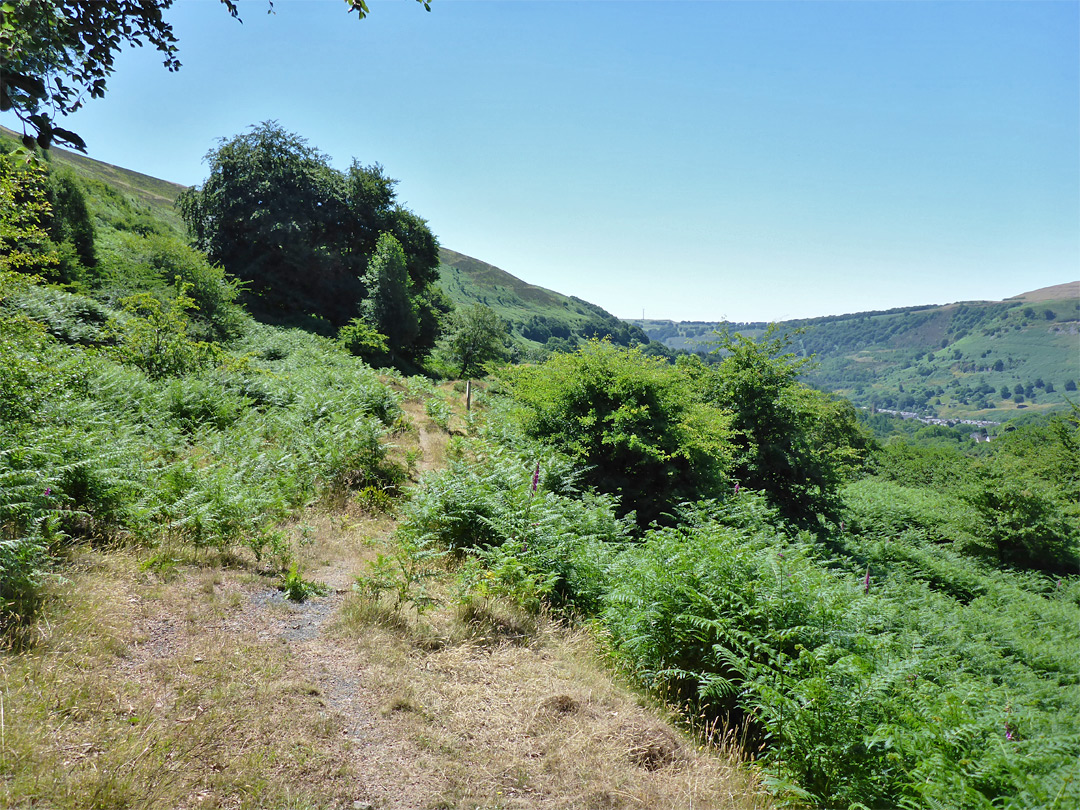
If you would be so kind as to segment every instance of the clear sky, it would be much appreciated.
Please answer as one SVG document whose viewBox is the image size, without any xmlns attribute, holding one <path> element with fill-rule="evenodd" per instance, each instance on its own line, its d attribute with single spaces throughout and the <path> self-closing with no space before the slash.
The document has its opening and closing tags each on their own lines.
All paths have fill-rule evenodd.
<svg viewBox="0 0 1080 810">
<path fill-rule="evenodd" d="M 179 0 L 166 15 L 179 39 L 182 70 L 168 74 L 155 50 L 134 48 L 120 58 L 107 95 L 61 123 L 84 137 L 94 158 L 188 185 L 203 182 L 206 151 L 257 122 L 274 119 L 346 168 L 353 157 L 400 179 L 399 198 L 429 222 L 443 245 L 496 265 L 524 280 L 589 300 L 624 318 L 776 320 L 921 304 L 998 298 L 1080 278 L 1080 10 L 1079 2 L 757 2 L 433 0 L 430 14 L 410 0 L 370 0 L 371 16 L 360 22 L 340 0 L 275 0 L 271 16 L 264 0 L 241 0 L 241 25 L 215 0 Z"/>
</svg>

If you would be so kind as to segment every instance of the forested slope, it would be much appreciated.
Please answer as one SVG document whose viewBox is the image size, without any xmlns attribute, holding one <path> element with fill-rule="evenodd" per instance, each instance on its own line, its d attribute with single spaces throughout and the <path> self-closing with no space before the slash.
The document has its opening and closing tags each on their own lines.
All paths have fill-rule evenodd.
<svg viewBox="0 0 1080 810">
<path fill-rule="evenodd" d="M 845 396 L 857 405 L 909 411 L 944 418 L 975 418 L 999 421 L 1027 413 L 1059 409 L 1067 403 L 1080 378 L 1076 349 L 1080 343 L 1080 281 L 1022 295 L 1002 302 L 968 302 L 783 322 L 784 330 L 798 333 L 794 346 L 817 361 L 805 371 L 804 379 L 813 386 Z M 714 329 L 731 329 L 755 336 L 766 324 L 676 323 L 669 321 L 640 322 L 650 337 L 670 347 L 706 352 Z"/>
</svg>

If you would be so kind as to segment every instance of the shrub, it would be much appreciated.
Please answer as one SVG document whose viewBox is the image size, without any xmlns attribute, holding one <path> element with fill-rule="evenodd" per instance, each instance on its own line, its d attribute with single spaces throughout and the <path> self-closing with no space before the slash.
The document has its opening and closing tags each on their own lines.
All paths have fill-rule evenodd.
<svg viewBox="0 0 1080 810">
<path fill-rule="evenodd" d="M 347 351 L 373 365 L 379 365 L 389 359 L 387 337 L 379 332 L 375 327 L 356 317 L 338 331 L 338 339 Z"/>
<path fill-rule="evenodd" d="M 106 243 L 107 247 L 101 272 L 109 284 L 124 290 L 128 297 L 134 292 L 152 292 L 162 299 L 184 295 L 192 301 L 184 307 L 192 310 L 186 328 L 196 337 L 207 339 L 224 339 L 238 337 L 247 317 L 235 302 L 243 285 L 220 267 L 210 263 L 204 255 L 172 235 L 123 233 L 113 235 Z"/>
<path fill-rule="evenodd" d="M 140 293 L 120 301 L 127 317 L 116 317 L 109 324 L 117 343 L 114 353 L 121 362 L 130 363 L 142 369 L 152 378 L 180 375 L 195 371 L 209 363 L 214 356 L 211 346 L 206 343 L 192 340 L 189 336 L 187 311 L 195 302 L 182 292 L 174 300 L 164 303 L 149 293 Z"/>
<path fill-rule="evenodd" d="M 476 462 L 455 461 L 447 471 L 426 476 L 404 508 L 399 536 L 430 539 L 455 552 L 474 556 L 497 573 L 499 593 L 515 589 L 512 580 L 533 593 L 531 597 L 522 596 L 527 602 L 542 595 L 553 604 L 586 613 L 595 612 L 607 581 L 606 570 L 614 555 L 631 537 L 631 522 L 616 515 L 611 497 L 576 493 L 571 482 L 575 477 L 569 459 L 534 445 L 509 449 L 484 438 L 468 442 L 467 454 L 479 458 Z"/>
<path fill-rule="evenodd" d="M 505 375 L 515 402 L 519 405 L 518 418 L 526 434 L 554 446 L 583 466 L 585 480 L 602 492 L 618 496 L 623 513 L 635 511 L 641 527 L 661 518 L 680 502 L 715 495 L 724 484 L 732 450 L 729 416 L 703 402 L 702 393 L 684 371 L 634 350 L 619 349 L 607 343 L 592 342 L 573 354 L 554 354 L 541 366 L 511 368 Z"/>
<path fill-rule="evenodd" d="M 859 468 L 872 442 L 856 420 L 854 408 L 848 403 L 811 389 L 798 381 L 798 376 L 809 361 L 786 351 L 792 339 L 788 336 L 776 337 L 774 327 L 770 327 L 759 341 L 738 334 L 720 336 L 718 352 L 725 356 L 719 364 L 709 369 L 689 358 L 682 363 L 693 373 L 707 391 L 710 403 L 732 411 L 736 460 L 730 473 L 745 486 L 767 492 L 788 518 L 814 523 L 817 513 L 836 514 L 838 487 Z"/>
</svg>

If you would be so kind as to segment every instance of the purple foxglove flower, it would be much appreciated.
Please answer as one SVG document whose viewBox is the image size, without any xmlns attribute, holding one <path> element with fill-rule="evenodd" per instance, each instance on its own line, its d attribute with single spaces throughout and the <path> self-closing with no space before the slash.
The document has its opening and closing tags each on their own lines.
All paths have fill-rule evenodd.
<svg viewBox="0 0 1080 810">
<path fill-rule="evenodd" d="M 864 594 L 868 594 L 870 586 L 870 577 L 869 566 L 864 579 Z"/>
<path fill-rule="evenodd" d="M 740 485 L 738 482 L 735 484 L 734 491 L 734 495 L 738 495 L 740 489 Z"/>
<path fill-rule="evenodd" d="M 531 494 L 535 494 L 537 490 L 538 486 L 540 468 L 540 464 L 538 461 L 533 474 L 531 488 Z"/>
</svg>

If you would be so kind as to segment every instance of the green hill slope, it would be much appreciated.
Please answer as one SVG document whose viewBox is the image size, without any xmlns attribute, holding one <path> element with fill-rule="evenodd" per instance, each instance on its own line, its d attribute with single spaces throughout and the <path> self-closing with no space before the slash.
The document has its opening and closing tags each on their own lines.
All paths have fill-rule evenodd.
<svg viewBox="0 0 1080 810">
<path fill-rule="evenodd" d="M 54 165 L 69 168 L 83 179 L 90 195 L 98 197 L 118 192 L 178 233 L 186 233 L 186 228 L 173 204 L 184 186 L 99 161 L 72 151 L 53 146 L 46 154 L 48 161 Z M 0 125 L 0 136 L 19 141 L 20 134 Z"/>
<path fill-rule="evenodd" d="M 494 266 L 446 248 L 441 248 L 441 286 L 456 305 L 482 303 L 491 307 L 510 324 L 516 338 L 527 346 L 539 347 L 555 339 L 549 348 L 570 348 L 581 338 L 608 336 L 617 343 L 648 342 L 645 334 L 591 303 L 525 282 Z M 54 146 L 47 155 L 51 163 L 71 169 L 82 179 L 99 217 L 107 218 L 118 193 L 125 198 L 125 215 L 129 216 L 131 206 L 180 234 L 186 233 L 186 228 L 174 205 L 176 198 L 185 187 L 113 165 Z M 18 140 L 20 134 L 0 126 L 0 136 Z"/>
<path fill-rule="evenodd" d="M 594 304 L 528 283 L 492 265 L 445 248 L 440 248 L 440 284 L 455 305 L 483 304 L 489 306 L 510 324 L 516 337 L 530 345 L 546 345 L 550 348 L 569 348 L 582 338 L 609 337 L 616 343 L 628 345 L 632 342 L 649 342 L 643 331 L 627 324 Z"/>
<path fill-rule="evenodd" d="M 856 405 L 902 410 L 942 418 L 981 418 L 998 420 L 1062 407 L 1073 398 L 1080 372 L 1080 281 L 1028 292 L 1000 302 L 981 301 L 888 310 L 783 322 L 780 327 L 793 333 L 793 348 L 801 354 L 815 356 L 817 364 L 804 375 L 808 384 L 849 397 Z M 638 321 L 649 336 L 671 348 L 704 351 L 714 329 L 725 328 L 756 335 L 768 326 L 763 323 L 728 324 L 696 322 Z"/>
<path fill-rule="evenodd" d="M 996 420 L 1063 407 L 1080 379 L 1080 281 L 1027 292 L 999 302 L 978 301 L 867 312 L 785 322 L 783 328 L 804 330 L 796 338 L 796 350 L 817 357 L 817 364 L 804 378 L 814 386 L 846 396 L 858 405 L 909 411 L 942 418 L 979 418 Z M 528 283 L 492 265 L 446 248 L 440 249 L 440 285 L 455 304 L 484 303 L 510 323 L 514 336 L 527 348 L 567 349 L 590 337 L 608 337 L 620 344 L 655 340 L 672 349 L 707 350 L 712 330 L 728 327 L 754 336 L 767 328 L 765 323 L 676 322 L 659 320 L 621 321 L 594 304 Z M 172 203 L 184 187 L 55 147 L 48 154 L 52 163 L 69 167 L 83 179 L 98 219 L 108 220 L 111 210 L 131 228 L 132 209 L 182 235 L 186 229 Z M 17 139 L 19 134 L 0 127 L 0 135 Z"/>
</svg>

